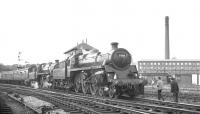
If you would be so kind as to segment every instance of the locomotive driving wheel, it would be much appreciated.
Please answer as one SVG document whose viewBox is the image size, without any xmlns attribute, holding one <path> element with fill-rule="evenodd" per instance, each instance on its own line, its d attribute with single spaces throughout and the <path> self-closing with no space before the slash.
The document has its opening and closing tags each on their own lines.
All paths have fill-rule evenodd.
<svg viewBox="0 0 200 114">
<path fill-rule="evenodd" d="M 75 81 L 75 92 L 79 93 L 78 92 L 80 91 L 84 93 L 85 94 L 89 91 L 89 87 L 86 81 L 86 77 L 84 73 L 82 72 L 78 74 L 77 74 L 74 81 Z"/>
<path fill-rule="evenodd" d="M 76 93 L 78 93 L 80 89 L 81 85 L 80 83 L 80 79 L 76 79 L 75 82 L 75 88 L 74 89 Z"/>
<path fill-rule="evenodd" d="M 100 96 L 104 96 L 104 88 L 103 87 L 99 87 L 98 92 L 99 97 Z"/>
<path fill-rule="evenodd" d="M 98 88 L 97 84 L 98 80 L 97 82 L 97 77 L 95 76 L 94 75 L 91 79 L 90 89 L 90 93 L 93 95 L 96 95 L 97 93 Z"/>
<path fill-rule="evenodd" d="M 89 87 L 86 81 L 85 80 L 84 78 L 81 83 L 82 91 L 84 94 L 88 93 L 89 89 Z"/>
<path fill-rule="evenodd" d="M 111 85 L 109 89 L 108 94 L 110 98 L 114 98 L 115 97 L 116 91 L 115 87 Z"/>
<path fill-rule="evenodd" d="M 83 90 L 82 90 L 83 80 L 83 78 L 82 73 L 78 73 L 75 77 L 74 81 L 75 87 L 74 89 L 76 93 L 81 92 L 79 91 L 85 91 Z"/>
</svg>

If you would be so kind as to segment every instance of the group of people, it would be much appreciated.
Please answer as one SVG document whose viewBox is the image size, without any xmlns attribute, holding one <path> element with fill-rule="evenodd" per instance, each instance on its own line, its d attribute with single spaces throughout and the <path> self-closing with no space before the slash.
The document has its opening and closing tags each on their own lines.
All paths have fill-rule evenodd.
<svg viewBox="0 0 200 114">
<path fill-rule="evenodd" d="M 178 84 L 175 78 L 171 78 L 170 83 L 171 87 L 171 91 L 173 95 L 174 102 L 178 102 L 178 98 L 179 88 Z M 162 95 L 163 86 L 163 82 L 161 78 L 162 77 L 158 77 L 157 85 L 158 95 L 158 100 L 161 100 L 161 98 L 164 102 L 164 97 Z"/>
</svg>

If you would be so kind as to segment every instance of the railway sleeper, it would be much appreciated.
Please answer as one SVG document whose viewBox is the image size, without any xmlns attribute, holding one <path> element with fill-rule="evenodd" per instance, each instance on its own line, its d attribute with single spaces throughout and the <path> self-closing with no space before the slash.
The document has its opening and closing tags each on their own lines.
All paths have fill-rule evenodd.
<svg viewBox="0 0 200 114">
<path fill-rule="evenodd" d="M 13 114 L 13 113 L 10 107 L 5 104 L 3 104 L 0 106 L 0 110 L 1 114 Z"/>
</svg>

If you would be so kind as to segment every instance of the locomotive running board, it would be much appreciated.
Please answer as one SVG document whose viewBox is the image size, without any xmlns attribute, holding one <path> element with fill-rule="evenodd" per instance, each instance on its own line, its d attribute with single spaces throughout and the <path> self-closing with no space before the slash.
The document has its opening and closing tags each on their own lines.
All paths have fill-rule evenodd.
<svg viewBox="0 0 200 114">
<path fill-rule="evenodd" d="M 104 67 L 100 66 L 93 66 L 91 67 L 87 67 L 75 68 L 70 69 L 70 71 L 74 71 L 87 70 L 96 69 L 100 69 Z"/>
</svg>

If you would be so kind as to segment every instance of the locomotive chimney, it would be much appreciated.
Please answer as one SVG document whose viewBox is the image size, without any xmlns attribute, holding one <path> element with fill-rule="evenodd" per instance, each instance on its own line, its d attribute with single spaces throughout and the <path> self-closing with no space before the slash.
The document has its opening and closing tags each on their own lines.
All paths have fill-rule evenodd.
<svg viewBox="0 0 200 114">
<path fill-rule="evenodd" d="M 165 59 L 170 59 L 170 55 L 169 42 L 169 18 L 167 15 L 165 18 Z"/>
<path fill-rule="evenodd" d="M 59 64 L 59 60 L 55 60 L 55 63 L 58 64 Z"/>
<path fill-rule="evenodd" d="M 119 49 L 118 48 L 118 43 L 117 42 L 113 42 L 111 43 L 112 49 L 113 50 Z"/>
</svg>

